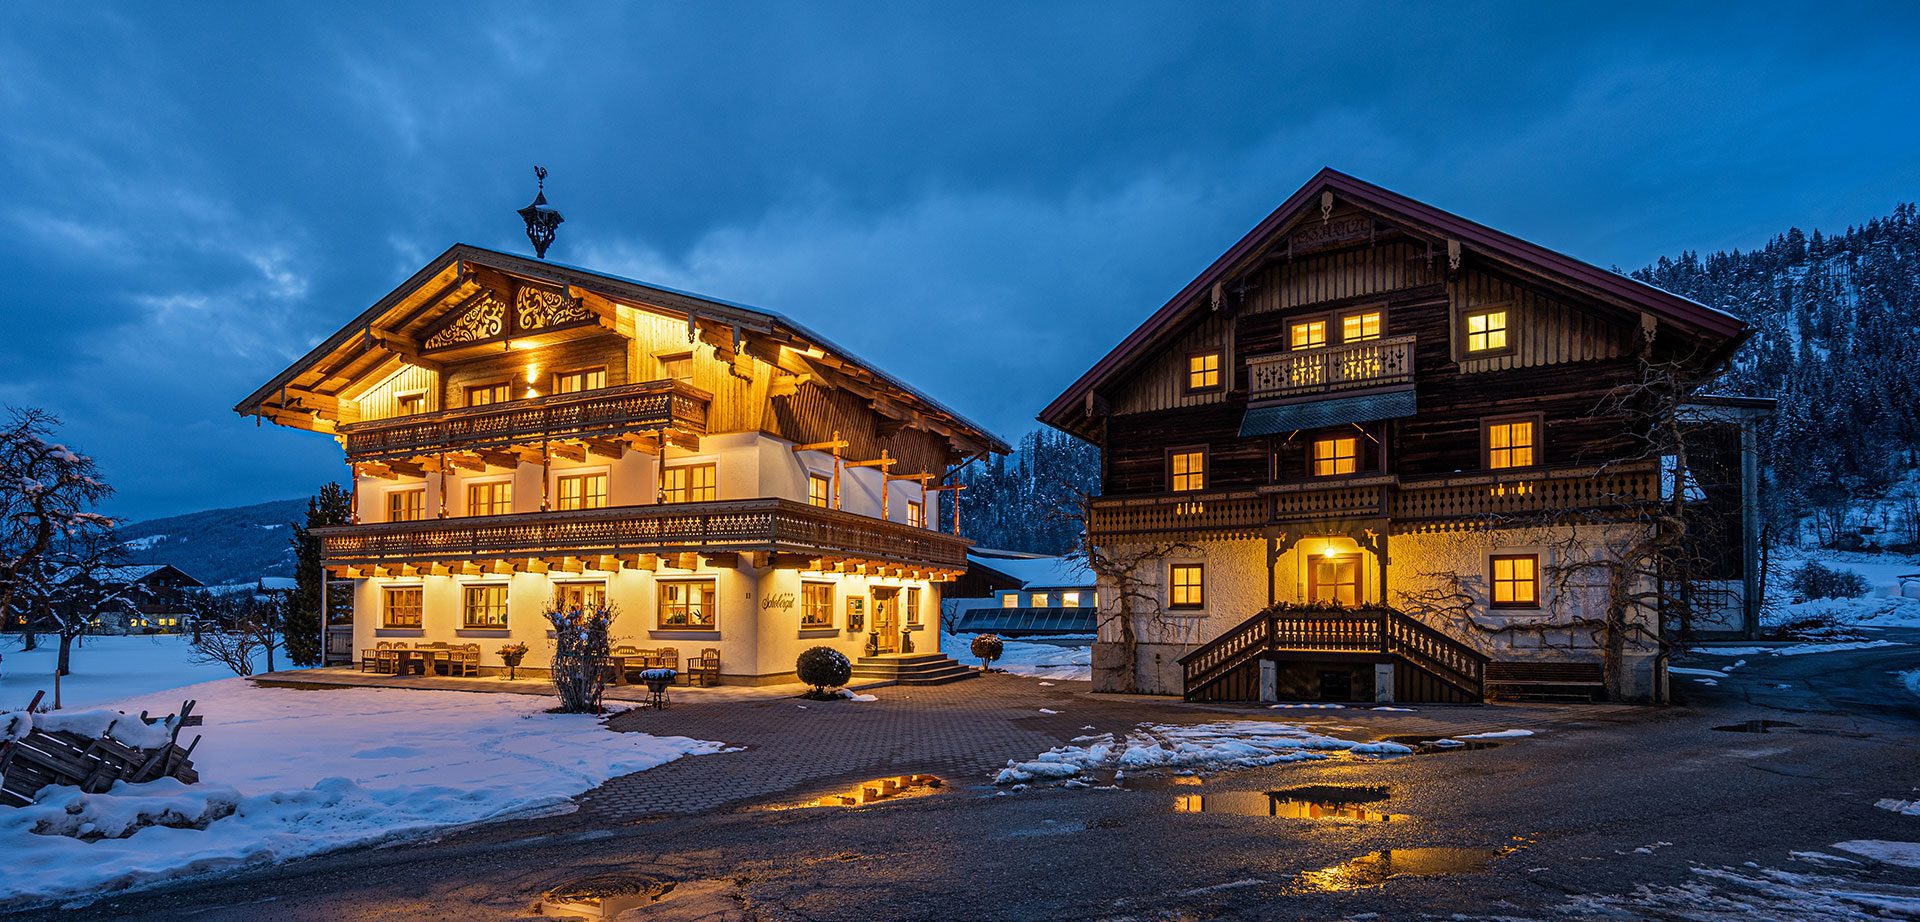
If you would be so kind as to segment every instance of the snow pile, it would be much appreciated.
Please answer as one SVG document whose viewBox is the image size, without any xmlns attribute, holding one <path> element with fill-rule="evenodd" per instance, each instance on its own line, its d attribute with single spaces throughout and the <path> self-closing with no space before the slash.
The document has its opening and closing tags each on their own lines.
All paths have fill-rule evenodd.
<svg viewBox="0 0 1920 922">
<path fill-rule="evenodd" d="M 1910 692 L 1920 697 L 1920 670 L 1914 670 L 1898 673 L 1900 683 Z"/>
<path fill-rule="evenodd" d="M 1833 848 L 1868 858 L 1883 863 L 1912 868 L 1920 868 L 1920 842 L 1877 840 L 1851 840 L 1833 844 Z"/>
<path fill-rule="evenodd" d="M 1905 815 L 1920 817 L 1920 800 L 1903 800 L 1889 798 L 1876 801 L 1876 807 Z"/>
<path fill-rule="evenodd" d="M 1839 624 L 1863 627 L 1920 627 L 1920 600 L 1900 596 L 1899 576 L 1920 572 L 1920 559 L 1894 554 L 1873 554 L 1824 550 L 1804 550 L 1782 556 L 1782 569 L 1789 573 L 1804 565 L 1804 561 L 1815 561 L 1829 568 L 1853 572 L 1864 578 L 1869 588 L 1867 595 L 1858 598 L 1816 599 L 1800 602 L 1791 601 L 1787 580 L 1770 580 L 1770 590 L 1763 618 L 1764 625 L 1771 627 L 1808 619 L 1827 619 Z"/>
<path fill-rule="evenodd" d="M 49 733 L 65 731 L 89 739 L 108 737 L 135 749 L 155 749 L 166 745 L 172 738 L 171 724 L 167 722 L 145 723 L 136 716 L 108 708 L 82 711 L 62 711 L 31 714 L 24 711 L 6 713 L 0 719 L 22 718 L 27 722 L 23 727 L 17 719 L 10 725 L 18 729 L 8 731 L 10 736 L 24 736 L 28 729 L 39 729 Z"/>
<path fill-rule="evenodd" d="M 338 848 L 416 836 L 431 830 L 497 818 L 570 809 L 570 799 L 615 776 L 645 770 L 687 755 L 721 752 L 721 743 L 607 730 L 595 716 L 544 713 L 552 699 L 540 696 L 384 689 L 299 690 L 255 687 L 243 680 L 229 679 L 160 693 L 155 699 L 121 702 L 122 710 L 170 710 L 185 698 L 197 699 L 205 722 L 193 759 L 204 783 L 187 787 L 169 778 L 89 796 L 65 787 L 44 789 L 33 807 L 0 811 L 0 854 L 9 855 L 9 873 L 0 877 L 0 907 L 303 857 Z"/>
<path fill-rule="evenodd" d="M 1524 729 L 1509 729 L 1505 730 L 1465 734 L 1457 734 L 1453 738 L 1459 740 L 1480 740 L 1521 738 L 1533 736 L 1535 731 Z"/>
<path fill-rule="evenodd" d="M 1062 641 L 1073 641 L 1070 645 L 1008 639 L 1003 636 L 1004 650 L 1002 657 L 993 661 L 993 667 L 1014 674 L 1052 679 L 1092 680 L 1091 654 L 1093 638 L 1089 636 L 1061 637 Z M 975 634 L 942 634 L 940 650 L 964 663 L 977 664 L 978 660 L 970 653 L 970 646 Z"/>
<path fill-rule="evenodd" d="M 1076 738 L 1071 745 L 1055 748 L 1027 761 L 1012 761 L 998 773 L 994 783 L 1002 785 L 1071 779 L 1110 768 L 1118 774 L 1148 770 L 1215 771 L 1345 756 L 1387 758 L 1410 754 L 1412 748 L 1388 741 L 1360 742 L 1322 735 L 1300 725 L 1237 720 L 1186 726 L 1143 723 L 1121 742 L 1111 733 Z"/>
<path fill-rule="evenodd" d="M 1772 647 L 1749 646 L 1735 647 L 1721 647 L 1713 646 L 1693 648 L 1692 653 L 1713 656 L 1739 656 L 1770 655 L 1791 656 L 1879 648 L 1906 645 L 1900 642 L 1885 640 L 1814 642 Z M 1695 675 L 1718 675 L 1725 678 L 1725 672 L 1742 664 L 1743 660 L 1721 670 L 1670 667 L 1670 672 Z"/>
</svg>

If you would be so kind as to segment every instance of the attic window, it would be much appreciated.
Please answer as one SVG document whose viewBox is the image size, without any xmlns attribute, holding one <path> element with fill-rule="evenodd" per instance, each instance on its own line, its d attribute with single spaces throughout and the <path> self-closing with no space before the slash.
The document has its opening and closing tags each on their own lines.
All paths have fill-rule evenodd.
<svg viewBox="0 0 1920 922">
<path fill-rule="evenodd" d="M 1472 354 L 1489 354 L 1507 351 L 1509 347 L 1509 311 L 1504 307 L 1476 310 L 1467 313 L 1464 319 L 1465 351 Z"/>
<path fill-rule="evenodd" d="M 1208 392 L 1220 389 L 1222 382 L 1221 374 L 1222 354 L 1217 349 L 1190 354 L 1188 358 L 1186 384 L 1186 392 L 1191 394 Z"/>
</svg>

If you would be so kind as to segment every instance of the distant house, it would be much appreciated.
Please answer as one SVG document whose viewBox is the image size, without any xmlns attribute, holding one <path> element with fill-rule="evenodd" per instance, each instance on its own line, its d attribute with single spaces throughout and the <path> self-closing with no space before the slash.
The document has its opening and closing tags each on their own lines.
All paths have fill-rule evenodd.
<svg viewBox="0 0 1920 922">
<path fill-rule="evenodd" d="M 55 581 L 63 585 L 76 580 L 86 580 L 103 589 L 106 602 L 92 619 L 94 630 L 123 630 L 128 633 L 178 633 L 188 618 L 186 601 L 190 591 L 204 588 L 200 581 L 171 565 L 150 564 L 102 568 L 89 571 L 71 568 L 55 575 Z"/>
<path fill-rule="evenodd" d="M 1095 577 L 1083 560 L 989 549 L 976 549 L 970 553 L 968 577 L 977 585 L 994 587 L 983 596 L 953 600 L 953 630 L 957 633 L 991 632 L 1008 636 L 1091 634 L 1096 631 L 1097 591 Z"/>
</svg>

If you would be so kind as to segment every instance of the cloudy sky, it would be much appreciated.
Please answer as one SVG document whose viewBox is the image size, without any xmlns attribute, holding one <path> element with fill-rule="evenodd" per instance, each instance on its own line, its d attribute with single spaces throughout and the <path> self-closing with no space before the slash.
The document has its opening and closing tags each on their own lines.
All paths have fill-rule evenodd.
<svg viewBox="0 0 1920 922">
<path fill-rule="evenodd" d="M 1236 4 L 633 4 L 381 4 L 6 4 L 0 11 L 0 405 L 48 407 L 66 419 L 68 440 L 99 457 L 119 491 L 109 511 L 135 518 L 303 495 L 344 470 L 331 440 L 239 419 L 231 406 L 454 241 L 528 251 L 515 210 L 532 197 L 531 163 L 550 167 L 549 195 L 567 216 L 553 258 L 788 312 L 1011 438 L 1027 431 L 1039 407 L 1321 166 L 1332 166 L 1603 265 L 1634 266 L 1686 248 L 1753 247 L 1788 226 L 1840 228 L 1920 197 L 1920 20 L 1913 5 L 1804 4 L 1731 16 L 1609 4 L 1602 18 L 1541 11 L 1558 4 L 1298 4 L 1252 12 Z"/>
</svg>

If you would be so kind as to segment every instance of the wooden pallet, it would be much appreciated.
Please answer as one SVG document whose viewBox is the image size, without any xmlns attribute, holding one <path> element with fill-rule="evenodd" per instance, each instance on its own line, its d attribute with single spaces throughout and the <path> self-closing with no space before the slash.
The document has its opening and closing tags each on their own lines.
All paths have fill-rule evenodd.
<svg viewBox="0 0 1920 922">
<path fill-rule="evenodd" d="M 0 805 L 21 806 L 32 803 L 35 795 L 48 785 L 69 785 L 88 793 L 101 793 L 122 779 L 135 784 L 169 776 L 190 784 L 199 781 L 189 757 L 199 741 L 198 735 L 184 748 L 177 743 L 181 728 L 200 725 L 200 718 L 191 714 L 195 701 L 187 700 L 178 714 L 159 719 L 145 714 L 124 718 L 152 725 L 164 722 L 171 728 L 168 741 L 162 746 L 146 749 L 130 746 L 113 737 L 111 723 L 99 738 L 91 738 L 69 731 L 49 731 L 35 726 L 25 735 L 0 742 Z M 26 709 L 35 713 L 45 693 L 40 691 Z"/>
</svg>

